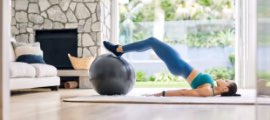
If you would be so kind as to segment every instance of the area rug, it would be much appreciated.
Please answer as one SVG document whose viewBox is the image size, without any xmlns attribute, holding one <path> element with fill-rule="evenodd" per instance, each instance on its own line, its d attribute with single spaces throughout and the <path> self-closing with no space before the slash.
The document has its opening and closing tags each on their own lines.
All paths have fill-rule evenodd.
<svg viewBox="0 0 270 120">
<path fill-rule="evenodd" d="M 120 103 L 139 104 L 235 104 L 252 105 L 256 103 L 255 91 L 249 90 L 243 90 L 240 92 L 243 92 L 241 97 L 222 97 L 218 96 L 212 97 L 161 97 L 147 96 L 143 96 L 136 94 L 132 94 L 132 93 L 136 93 L 136 91 L 131 92 L 131 94 L 124 96 L 119 95 L 111 96 L 94 95 L 88 96 L 81 96 L 70 98 L 65 99 L 62 101 L 67 102 L 74 102 L 93 103 Z"/>
</svg>

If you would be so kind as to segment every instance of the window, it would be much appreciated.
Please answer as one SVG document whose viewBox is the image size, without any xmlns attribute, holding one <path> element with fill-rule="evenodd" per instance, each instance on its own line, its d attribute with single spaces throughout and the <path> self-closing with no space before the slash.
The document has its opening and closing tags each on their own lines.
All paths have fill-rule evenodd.
<svg viewBox="0 0 270 120">
<path fill-rule="evenodd" d="M 257 11 L 258 17 L 258 26 L 257 49 L 257 89 L 258 95 L 270 95 L 270 48 L 269 31 L 270 21 L 269 16 L 270 18 L 269 9 L 270 1 L 267 1 L 259 0 L 257 6 L 258 4 L 258 13 Z"/>
<path fill-rule="evenodd" d="M 123 1 L 119 1 L 119 37 L 118 42 L 121 44 L 126 44 L 142 40 L 147 38 L 153 36 L 172 46 L 180 53 L 181 57 L 198 70 L 209 73 L 216 79 L 222 78 L 225 79 L 234 79 L 235 51 L 235 14 L 235 4 L 233 0 L 220 0 L 220 1 L 204 0 L 128 0 Z M 131 63 L 139 74 L 144 74 L 150 78 L 157 79 L 157 76 L 170 76 L 166 67 L 158 57 L 151 50 L 140 53 L 130 53 L 124 55 Z"/>
</svg>

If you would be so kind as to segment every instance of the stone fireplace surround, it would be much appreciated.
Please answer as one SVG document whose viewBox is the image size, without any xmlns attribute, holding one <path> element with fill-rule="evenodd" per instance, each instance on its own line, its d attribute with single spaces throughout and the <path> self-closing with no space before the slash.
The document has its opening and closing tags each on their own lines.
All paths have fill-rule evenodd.
<svg viewBox="0 0 270 120">
<path fill-rule="evenodd" d="M 103 40 L 110 40 L 111 28 L 111 0 L 12 0 L 12 11 L 11 34 L 16 40 L 20 42 L 35 42 L 35 30 L 62 29 L 78 29 L 78 57 L 87 56 L 92 56 L 100 54 L 100 45 Z"/>
</svg>

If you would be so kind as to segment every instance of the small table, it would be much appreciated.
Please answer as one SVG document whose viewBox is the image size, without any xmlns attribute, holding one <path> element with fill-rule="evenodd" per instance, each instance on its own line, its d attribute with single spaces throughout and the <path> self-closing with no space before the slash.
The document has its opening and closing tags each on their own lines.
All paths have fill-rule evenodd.
<svg viewBox="0 0 270 120">
<path fill-rule="evenodd" d="M 58 70 L 58 76 L 68 77 L 69 76 L 78 76 L 79 78 L 79 88 L 82 89 L 91 89 L 92 87 L 92 86 L 89 80 L 89 71 L 87 70 Z"/>
</svg>

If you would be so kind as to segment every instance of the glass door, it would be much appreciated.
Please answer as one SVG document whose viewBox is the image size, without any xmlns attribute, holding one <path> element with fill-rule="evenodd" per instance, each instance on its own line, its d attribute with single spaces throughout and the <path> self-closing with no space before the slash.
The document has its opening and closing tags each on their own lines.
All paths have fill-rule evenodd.
<svg viewBox="0 0 270 120">
<path fill-rule="evenodd" d="M 258 97 L 269 96 L 270 94 L 270 6 L 270 1 L 268 0 L 258 0 L 257 3 L 257 18 L 258 16 L 257 23 L 257 91 Z"/>
</svg>

